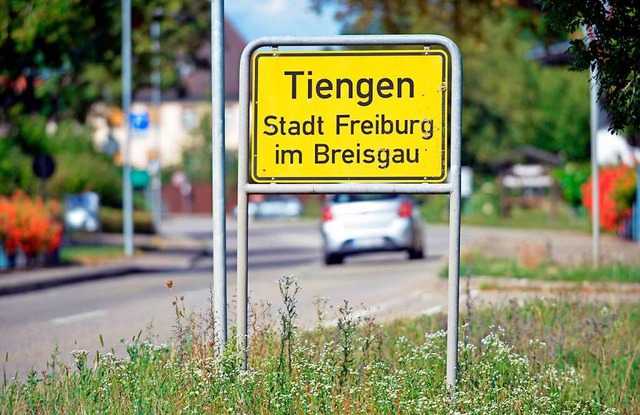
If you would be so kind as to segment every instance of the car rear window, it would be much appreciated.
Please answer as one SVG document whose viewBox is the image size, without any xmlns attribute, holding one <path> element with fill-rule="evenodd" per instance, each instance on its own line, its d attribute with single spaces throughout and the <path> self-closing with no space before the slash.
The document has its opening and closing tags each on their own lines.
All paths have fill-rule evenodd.
<svg viewBox="0 0 640 415">
<path fill-rule="evenodd" d="M 390 200 L 395 199 L 400 196 L 396 194 L 337 194 L 333 196 L 332 201 L 335 203 L 347 203 L 356 202 L 373 201 Z"/>
</svg>

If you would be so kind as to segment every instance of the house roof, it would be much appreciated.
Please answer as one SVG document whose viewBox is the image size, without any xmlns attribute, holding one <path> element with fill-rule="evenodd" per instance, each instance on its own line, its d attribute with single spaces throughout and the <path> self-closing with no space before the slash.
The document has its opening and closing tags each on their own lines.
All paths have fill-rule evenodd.
<svg viewBox="0 0 640 415">
<path fill-rule="evenodd" d="M 188 64 L 191 69 L 187 74 L 181 78 L 182 88 L 162 91 L 162 100 L 169 100 L 205 101 L 211 98 L 211 39 L 206 39 L 198 49 L 195 56 L 196 61 Z M 225 100 L 237 101 L 239 96 L 239 73 L 240 59 L 246 43 L 230 21 L 225 18 L 224 32 L 225 54 L 224 52 L 225 66 L 224 82 L 225 90 Z M 151 100 L 151 88 L 144 88 L 136 92 L 135 100 L 143 102 Z"/>
<path fill-rule="evenodd" d="M 537 148 L 528 146 L 513 150 L 503 157 L 495 160 L 491 164 L 496 170 L 502 170 L 518 163 L 533 163 L 556 167 L 564 165 L 565 161 L 561 155 Z"/>
<path fill-rule="evenodd" d="M 239 94 L 239 68 L 241 55 L 246 43 L 229 20 L 225 18 L 224 33 L 224 37 L 225 51 L 224 55 L 225 63 L 224 83 L 225 89 L 225 95 L 227 100 L 238 100 Z M 187 98 L 192 99 L 206 99 L 210 96 L 211 86 L 211 43 L 208 39 L 199 49 L 196 55 L 198 60 L 205 65 L 198 65 L 194 71 L 182 79 Z"/>
</svg>

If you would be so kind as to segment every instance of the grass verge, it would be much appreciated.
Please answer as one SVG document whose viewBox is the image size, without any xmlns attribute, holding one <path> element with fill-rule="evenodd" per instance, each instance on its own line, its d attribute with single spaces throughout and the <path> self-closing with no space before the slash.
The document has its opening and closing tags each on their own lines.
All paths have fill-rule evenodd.
<svg viewBox="0 0 640 415">
<path fill-rule="evenodd" d="M 100 246 L 66 246 L 61 248 L 60 253 L 60 260 L 64 263 L 70 264 L 91 265 L 107 262 L 124 258 L 124 253 L 121 246 L 109 245 L 102 245 Z"/>
<path fill-rule="evenodd" d="M 213 357 L 214 341 L 210 315 L 203 319 L 185 313 L 184 298 L 175 296 L 174 344 L 167 346 L 137 339 L 127 344 L 127 358 L 98 354 L 91 364 L 88 351 L 74 351 L 75 367 L 64 367 L 54 359 L 44 377 L 34 371 L 24 380 L 7 380 L 6 375 L 0 391 L 0 414 L 95 413 L 107 414 L 142 413 L 202 414 L 207 413 L 286 414 L 521 414 L 637 414 L 640 393 L 639 304 L 591 304 L 557 301 L 532 301 L 522 305 L 515 302 L 499 308 L 476 309 L 467 303 L 460 332 L 459 375 L 455 395 L 445 387 L 446 345 L 446 316 L 434 315 L 379 326 L 373 319 L 357 317 L 347 302 L 337 309 L 337 324 L 329 326 L 326 319 L 326 300 L 317 299 L 319 321 L 314 331 L 300 331 L 295 326 L 297 283 L 289 278 L 279 282 L 285 305 L 279 310 L 280 323 L 278 327 L 253 319 L 248 371 L 240 369 L 240 354 L 230 346 L 221 357 Z M 256 316 L 266 310 L 254 310 Z"/>
<path fill-rule="evenodd" d="M 595 282 L 610 282 L 631 283 L 640 282 L 640 266 L 620 263 L 606 264 L 596 268 L 587 265 L 565 266 L 549 260 L 534 259 L 525 264 L 521 264 L 516 259 L 489 257 L 478 251 L 472 251 L 461 256 L 460 274 L 464 276 L 488 276 L 555 281 L 582 282 L 588 281 Z M 440 276 L 445 278 L 449 271 L 445 268 L 440 271 Z"/>
</svg>

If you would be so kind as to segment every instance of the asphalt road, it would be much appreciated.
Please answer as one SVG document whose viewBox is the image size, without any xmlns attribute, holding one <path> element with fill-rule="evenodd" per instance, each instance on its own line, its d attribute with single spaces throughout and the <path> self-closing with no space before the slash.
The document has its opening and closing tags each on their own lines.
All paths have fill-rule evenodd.
<svg viewBox="0 0 640 415">
<path fill-rule="evenodd" d="M 56 346 L 61 362 L 72 363 L 70 351 L 84 348 L 94 355 L 96 351 L 124 353 L 124 343 L 141 333 L 142 338 L 151 337 L 156 342 L 170 342 L 176 313 L 171 301 L 183 295 L 186 309 L 195 313 L 207 314 L 212 278 L 212 257 L 205 257 L 198 261 L 194 269 L 178 274 L 159 273 L 127 275 L 115 278 L 70 285 L 0 298 L 0 350 L 6 375 L 10 379 L 17 371 L 23 379 L 29 369 L 44 370 Z M 347 299 L 359 315 L 367 314 L 383 318 L 439 311 L 446 306 L 446 281 L 436 276 L 446 256 L 448 233 L 445 226 L 428 227 L 427 259 L 409 262 L 405 253 L 389 253 L 347 258 L 343 265 L 327 267 L 322 263 L 320 235 L 316 221 L 277 222 L 257 221 L 250 224 L 249 247 L 249 287 L 251 308 L 261 315 L 259 324 L 277 320 L 277 313 L 282 304 L 276 281 L 285 276 L 295 276 L 300 287 L 298 297 L 298 322 L 302 327 L 317 324 L 316 298 L 327 298 L 326 320 L 336 319 L 336 308 Z M 165 223 L 162 233 L 200 239 L 204 245 L 211 244 L 211 218 L 182 218 Z M 229 321 L 235 325 L 236 287 L 235 279 L 236 231 L 234 221 L 229 221 L 227 228 Z M 173 287 L 170 291 L 164 282 L 169 279 L 174 280 Z"/>
<path fill-rule="evenodd" d="M 139 335 L 157 342 L 171 342 L 175 317 L 174 300 L 183 296 L 186 311 L 204 315 L 210 310 L 209 299 L 212 280 L 212 260 L 211 256 L 201 258 L 191 270 L 185 272 L 136 274 L 64 286 L 22 294 L 0 297 L 0 356 L 6 376 L 10 379 L 18 372 L 23 379 L 31 368 L 45 370 L 53 352 L 57 347 L 60 361 L 71 364 L 71 350 L 84 349 L 92 354 L 114 350 L 121 356 L 125 355 L 124 343 Z M 277 323 L 278 309 L 282 307 L 277 281 L 284 276 L 295 276 L 300 288 L 297 298 L 298 326 L 310 327 L 318 323 L 316 298 L 327 298 L 325 321 L 329 324 L 337 318 L 336 308 L 348 300 L 357 316 L 372 316 L 379 320 L 445 311 L 447 303 L 447 281 L 436 275 L 447 262 L 448 227 L 444 225 L 427 225 L 427 256 L 424 260 L 408 261 L 405 253 L 377 254 L 347 258 L 343 265 L 327 267 L 322 263 L 320 234 L 317 221 L 254 221 L 249 226 L 249 274 L 250 308 L 258 317 L 250 318 L 250 324 Z M 591 238 L 588 234 L 572 232 L 464 227 L 462 231 L 462 250 L 479 249 L 491 254 L 514 257 L 527 252 L 527 248 L 544 246 L 550 259 L 563 263 L 590 262 Z M 503 301 L 516 295 L 551 295 L 549 285 L 528 290 L 520 281 L 514 281 L 515 289 L 478 290 L 484 283 L 480 279 L 467 290 L 462 282 L 460 303 L 463 308 L 469 295 L 475 301 Z M 205 245 L 211 246 L 211 218 L 177 218 L 163 223 L 163 233 L 170 236 L 195 238 Z M 236 290 L 235 278 L 236 232 L 235 223 L 230 219 L 227 224 L 228 314 L 230 325 L 235 324 Z M 601 240 L 604 260 L 640 263 L 640 245 L 606 236 Z M 640 284 L 619 286 L 614 293 L 611 289 L 579 290 L 577 296 L 586 300 L 620 298 L 635 301 L 640 300 Z M 170 291 L 164 282 L 173 279 L 173 287 Z"/>
</svg>

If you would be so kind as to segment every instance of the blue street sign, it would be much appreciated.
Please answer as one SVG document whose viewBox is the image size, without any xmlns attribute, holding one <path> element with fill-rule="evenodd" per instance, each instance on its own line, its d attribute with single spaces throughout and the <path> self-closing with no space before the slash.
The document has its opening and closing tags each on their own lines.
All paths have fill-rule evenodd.
<svg viewBox="0 0 640 415">
<path fill-rule="evenodd" d="M 149 112 L 143 112 L 141 113 L 130 113 L 130 124 L 131 128 L 135 130 L 142 131 L 147 130 L 149 126 Z"/>
</svg>

